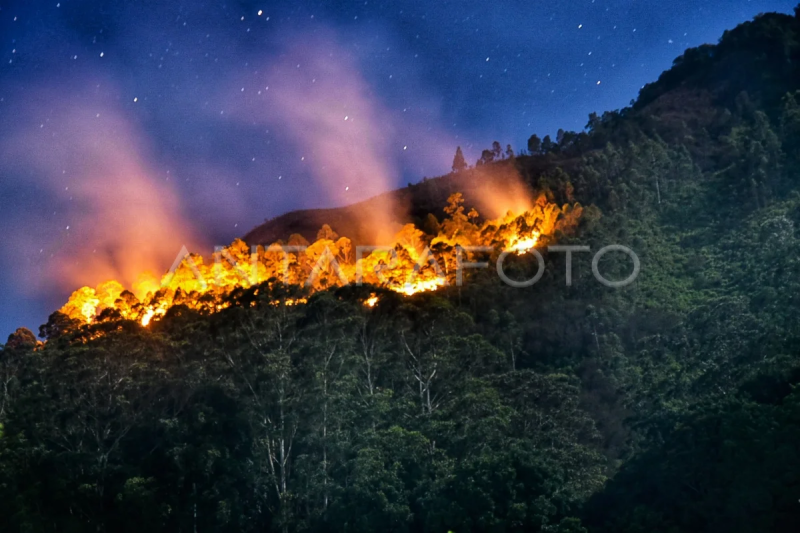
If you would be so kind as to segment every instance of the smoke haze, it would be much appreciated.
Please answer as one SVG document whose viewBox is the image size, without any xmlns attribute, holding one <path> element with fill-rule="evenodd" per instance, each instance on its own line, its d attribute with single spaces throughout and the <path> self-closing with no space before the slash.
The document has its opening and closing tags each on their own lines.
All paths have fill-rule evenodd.
<svg viewBox="0 0 800 533">
<path fill-rule="evenodd" d="M 203 93 L 195 87 L 196 68 L 178 72 L 186 91 L 167 108 L 147 84 L 131 88 L 117 82 L 111 73 L 81 68 L 72 70 L 67 84 L 56 90 L 42 72 L 31 76 L 3 97 L 4 120 L 0 132 L 2 191 L 11 204 L 0 216 L 4 226 L 16 228 L 5 236 L 0 261 L 15 283 L 8 297 L 36 300 L 49 314 L 75 289 L 116 279 L 130 289 L 144 271 L 158 276 L 170 267 L 182 245 L 202 254 L 243 234 L 265 218 L 296 208 L 341 206 L 363 200 L 400 186 L 406 176 L 418 181 L 426 168 L 446 172 L 457 140 L 441 126 L 440 99 L 430 95 L 412 68 L 396 70 L 397 91 L 382 99 L 364 68 L 373 58 L 364 57 L 364 36 L 345 37 L 332 27 L 324 26 L 309 30 L 278 33 L 270 39 L 269 52 L 226 66 L 223 75 Z M 394 218 L 404 208 L 387 203 L 365 213 L 359 222 L 377 240 L 388 240 L 399 227 Z M 379 32 L 380 45 L 395 50 L 390 34 Z M 146 29 L 137 39 L 153 39 Z M 405 103 L 414 94 L 416 106 Z"/>
<path fill-rule="evenodd" d="M 34 208 L 18 215 L 22 219 L 18 230 L 10 236 L 14 245 L 3 250 L 14 255 L 13 263 L 24 288 L 32 293 L 56 289 L 69 290 L 115 278 L 129 287 L 145 269 L 158 272 L 171 262 L 182 245 L 196 245 L 190 223 L 183 215 L 181 203 L 168 174 L 161 176 L 148 164 L 151 159 L 143 135 L 111 105 L 101 105 L 94 99 L 90 108 L 83 100 L 64 98 L 52 91 L 42 90 L 34 98 L 18 104 L 16 112 L 27 120 L 16 120 L 17 127 L 4 138 L 1 150 L 9 172 L 23 173 L 30 177 L 27 186 L 36 189 L 42 201 Z M 60 228 L 47 221 L 50 208 L 63 224 Z"/>
<path fill-rule="evenodd" d="M 283 36 L 278 61 L 269 61 L 231 89 L 229 104 L 236 119 L 275 129 L 302 168 L 312 176 L 315 191 L 321 191 L 325 206 L 339 206 L 366 199 L 395 188 L 400 180 L 408 145 L 413 141 L 417 146 L 417 157 L 444 162 L 453 150 L 455 141 L 437 126 L 430 125 L 440 117 L 429 114 L 427 124 L 413 113 L 398 113 L 388 108 L 376 95 L 362 74 L 357 56 L 344 45 L 332 30 Z M 387 204 L 365 215 L 362 225 L 373 228 L 375 240 L 387 240 L 399 226 L 393 216 L 398 206 L 391 205 L 387 196 Z"/>
</svg>

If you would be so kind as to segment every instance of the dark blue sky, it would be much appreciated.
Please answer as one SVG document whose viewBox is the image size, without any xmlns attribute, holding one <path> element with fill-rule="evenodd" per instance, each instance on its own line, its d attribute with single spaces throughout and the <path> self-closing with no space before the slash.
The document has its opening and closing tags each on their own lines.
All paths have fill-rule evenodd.
<svg viewBox="0 0 800 533">
<path fill-rule="evenodd" d="M 24 0 L 0 2 L 0 332 L 2 339 L 19 325 L 35 329 L 82 283 L 95 284 L 110 272 L 130 281 L 136 268 L 167 269 L 183 243 L 204 254 L 215 244 L 226 244 L 265 219 L 296 208 L 338 205 L 448 171 L 456 145 L 461 145 L 471 163 L 494 140 L 521 148 L 532 133 L 553 134 L 559 128 L 582 130 L 590 112 L 624 108 L 644 84 L 657 78 L 686 47 L 717 41 L 723 31 L 766 11 L 790 12 L 798 0 L 709 1 L 695 0 L 579 0 L 567 2 L 389 1 L 135 1 Z"/>
</svg>

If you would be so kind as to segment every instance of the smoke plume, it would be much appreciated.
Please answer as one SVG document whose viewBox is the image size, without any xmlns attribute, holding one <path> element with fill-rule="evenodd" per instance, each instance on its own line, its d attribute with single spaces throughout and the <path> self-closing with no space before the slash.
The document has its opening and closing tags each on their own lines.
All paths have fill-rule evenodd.
<svg viewBox="0 0 800 533">
<path fill-rule="evenodd" d="M 32 292 L 53 289 L 71 290 L 83 285 L 95 285 L 105 280 L 117 279 L 130 288 L 143 271 L 159 272 L 169 267 L 183 244 L 191 245 L 189 225 L 182 216 L 180 203 L 167 174 L 148 167 L 147 147 L 142 144 L 142 136 L 118 108 L 119 104 L 99 103 L 101 99 L 91 98 L 91 105 L 79 98 L 67 99 L 52 91 L 40 91 L 17 106 L 15 126 L 8 129 L 0 145 L 0 153 L 7 167 L 4 172 L 27 176 L 27 186 L 41 197 L 40 207 L 17 214 L 22 219 L 13 235 L 8 236 L 12 244 L 2 251 L 15 257 L 7 260 L 19 270 L 18 276 Z"/>
<path fill-rule="evenodd" d="M 455 145 L 445 134 L 430 125 L 431 119 L 437 120 L 436 110 L 426 110 L 429 122 L 423 123 L 418 112 L 415 117 L 389 108 L 376 97 L 364 77 L 353 47 L 345 47 L 332 30 L 282 37 L 283 49 L 278 58 L 239 83 L 229 92 L 234 95 L 229 101 L 237 119 L 277 129 L 304 170 L 313 177 L 313 188 L 323 191 L 327 206 L 343 205 L 366 199 L 395 188 L 400 182 L 408 147 L 413 139 L 419 159 L 446 161 L 448 152 L 454 151 Z M 393 205 L 388 196 L 378 209 L 363 213 L 361 225 L 374 229 L 376 241 L 389 239 L 397 228 L 404 206 Z"/>
</svg>

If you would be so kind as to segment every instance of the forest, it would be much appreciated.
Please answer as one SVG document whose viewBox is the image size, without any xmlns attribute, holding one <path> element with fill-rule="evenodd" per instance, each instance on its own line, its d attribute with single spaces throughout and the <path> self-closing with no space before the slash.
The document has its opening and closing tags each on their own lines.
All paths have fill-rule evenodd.
<svg viewBox="0 0 800 533">
<path fill-rule="evenodd" d="M 102 312 L 95 289 L 80 304 L 55 312 L 37 334 L 21 328 L 0 347 L 0 530 L 26 532 L 541 532 L 562 533 L 795 532 L 800 521 L 800 205 L 800 5 L 794 15 L 764 14 L 725 33 L 718 43 L 688 50 L 625 109 L 590 115 L 585 131 L 531 139 L 525 151 L 489 149 L 472 169 L 457 156 L 453 171 L 466 179 L 490 173 L 518 175 L 535 196 L 539 211 L 555 214 L 545 227 L 539 219 L 482 220 L 457 194 L 435 211 L 418 209 L 404 234 L 448 258 L 464 241 L 446 236 L 471 234 L 482 243 L 514 246 L 511 236 L 534 231 L 546 266 L 539 283 L 523 288 L 508 286 L 493 269 L 471 270 L 464 284 L 454 284 L 447 258 L 441 264 L 448 281 L 431 290 L 407 291 L 368 277 L 364 285 L 338 283 L 333 273 L 314 286 L 277 282 L 274 272 L 216 294 L 194 298 L 190 284 L 144 301 L 116 287 L 112 300 L 123 302 Z M 630 247 L 641 261 L 641 271 L 633 284 L 612 289 L 594 280 L 591 254 L 573 254 L 570 285 L 565 282 L 567 256 L 544 247 L 548 242 L 600 249 L 612 243 Z M 632 269 L 628 256 L 609 252 L 598 265 L 608 279 L 624 279 Z M 535 254 L 520 253 L 506 259 L 506 271 L 516 280 L 536 272 Z M 342 240 L 329 226 L 319 237 L 334 244 Z M 452 175 L 412 186 L 434 189 Z"/>
</svg>

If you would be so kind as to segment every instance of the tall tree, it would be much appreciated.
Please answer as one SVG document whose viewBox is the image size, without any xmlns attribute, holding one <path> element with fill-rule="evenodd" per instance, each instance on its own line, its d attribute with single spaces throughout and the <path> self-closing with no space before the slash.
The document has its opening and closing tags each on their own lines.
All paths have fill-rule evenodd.
<svg viewBox="0 0 800 533">
<path fill-rule="evenodd" d="M 783 148 L 789 160 L 788 170 L 796 175 L 798 172 L 798 163 L 800 163 L 800 91 L 786 94 L 783 100 L 783 111 L 781 115 L 780 128 L 780 133 L 782 138 Z"/>
<path fill-rule="evenodd" d="M 480 158 L 475 165 L 480 166 L 493 162 L 495 160 L 495 156 L 493 151 L 487 149 L 483 150 Z"/>
<path fill-rule="evenodd" d="M 233 382 L 240 391 L 243 411 L 253 431 L 252 451 L 257 484 L 262 487 L 266 497 L 261 504 L 271 508 L 283 533 L 289 532 L 292 515 L 292 471 L 297 453 L 296 441 L 300 425 L 305 390 L 301 385 L 299 370 L 298 332 L 296 325 L 298 314 L 297 306 L 266 303 L 253 311 L 241 309 L 236 329 L 229 332 L 221 348 L 222 359 L 228 364 Z M 269 303 L 277 295 L 265 295 Z"/>
<path fill-rule="evenodd" d="M 463 155 L 462 149 L 459 145 L 456 151 L 452 165 L 452 172 L 460 172 L 467 169 L 468 166 Z"/>
<path fill-rule="evenodd" d="M 499 159 L 502 158 L 503 153 L 502 152 L 502 148 L 499 142 L 495 140 L 492 144 L 492 148 L 491 150 L 493 155 L 495 159 Z"/>
<path fill-rule="evenodd" d="M 528 140 L 528 151 L 533 155 L 539 153 L 541 149 L 541 145 L 542 141 L 536 134 L 532 134 Z"/>
<path fill-rule="evenodd" d="M 551 139 L 552 138 L 548 135 L 547 134 L 542 141 L 541 149 L 543 153 L 550 153 L 555 147 L 556 146 Z"/>
<path fill-rule="evenodd" d="M 752 119 L 745 119 L 741 125 L 737 125 L 724 140 L 727 146 L 726 161 L 728 167 L 719 173 L 722 178 L 721 189 L 742 201 L 743 205 L 753 208 L 763 207 L 767 205 L 775 187 L 781 180 L 781 165 L 783 157 L 780 140 L 772 129 L 767 115 L 761 111 L 755 111 L 752 115 Z"/>
</svg>

